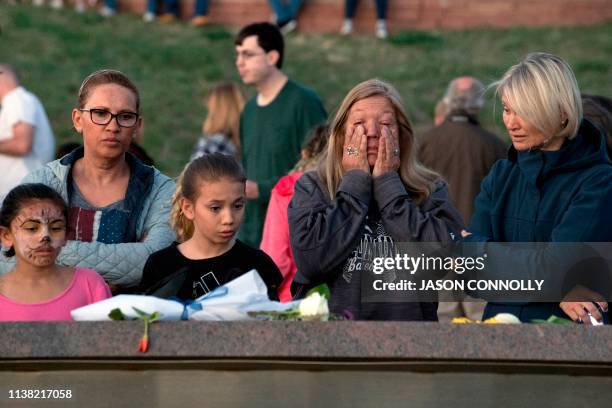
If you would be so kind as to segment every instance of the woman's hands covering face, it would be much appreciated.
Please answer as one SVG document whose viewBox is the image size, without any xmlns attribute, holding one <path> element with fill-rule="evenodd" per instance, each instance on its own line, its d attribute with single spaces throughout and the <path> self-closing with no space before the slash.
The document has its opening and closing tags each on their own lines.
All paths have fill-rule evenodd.
<svg viewBox="0 0 612 408">
<path fill-rule="evenodd" d="M 369 172 L 375 177 L 379 176 L 388 172 L 397 171 L 400 165 L 400 151 L 397 131 L 388 126 L 381 126 L 378 138 L 378 149 L 376 161 L 373 167 L 368 164 L 367 151 L 368 138 L 362 124 L 356 126 L 347 128 L 343 150 L 342 164 L 345 171 L 348 171 L 357 169 Z"/>
<path fill-rule="evenodd" d="M 392 130 L 390 127 L 385 125 L 386 126 L 381 126 L 381 135 L 379 136 L 378 151 L 377 158 L 372 171 L 373 178 L 389 172 L 396 172 L 400 166 L 400 149 L 397 131 Z"/>
<path fill-rule="evenodd" d="M 345 172 L 352 170 L 362 170 L 366 172 L 370 172 L 370 168 L 367 159 L 367 138 L 364 127 L 361 125 L 354 127 L 348 127 L 345 136 L 345 140 L 343 148 L 342 165 Z"/>
</svg>

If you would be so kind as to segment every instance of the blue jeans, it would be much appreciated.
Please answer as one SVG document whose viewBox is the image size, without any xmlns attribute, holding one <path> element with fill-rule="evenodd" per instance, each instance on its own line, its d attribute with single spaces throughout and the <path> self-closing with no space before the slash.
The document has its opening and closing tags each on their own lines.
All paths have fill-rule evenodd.
<svg viewBox="0 0 612 408">
<path fill-rule="evenodd" d="M 179 13 L 178 0 L 163 0 L 163 8 L 162 13 L 170 13 L 176 15 L 180 14 Z M 147 11 L 153 14 L 157 14 L 158 4 L 158 0 L 147 0 Z"/>
<path fill-rule="evenodd" d="M 195 9 L 195 15 L 198 16 L 203 16 L 208 14 L 209 3 L 208 0 L 196 0 Z"/>
<path fill-rule="evenodd" d="M 377 18 L 381 20 L 385 20 L 387 11 L 388 1 L 386 0 L 375 0 L 377 16 Z M 358 0 L 346 0 L 345 5 L 345 19 L 353 19 L 355 15 Z"/>
<path fill-rule="evenodd" d="M 268 0 L 270 5 L 277 17 L 277 23 L 281 24 L 286 22 L 292 20 L 296 19 L 303 0 Z"/>
<path fill-rule="evenodd" d="M 169 13 L 178 14 L 178 0 L 164 0 L 164 12 Z M 147 0 L 147 11 L 157 15 L 157 0 Z M 112 10 L 117 11 L 118 7 L 117 0 L 105 0 L 105 6 Z"/>
</svg>

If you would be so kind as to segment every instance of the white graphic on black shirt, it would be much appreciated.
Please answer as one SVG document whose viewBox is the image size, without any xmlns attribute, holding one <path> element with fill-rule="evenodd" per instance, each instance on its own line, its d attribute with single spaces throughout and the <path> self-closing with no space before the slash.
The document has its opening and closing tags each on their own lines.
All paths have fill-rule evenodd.
<svg viewBox="0 0 612 408">
<path fill-rule="evenodd" d="M 199 280 L 193 280 L 193 298 L 195 299 L 208 293 L 216 288 L 220 286 L 220 284 L 214 273 L 210 271 L 200 276 Z"/>
<path fill-rule="evenodd" d="M 344 264 L 342 276 L 347 283 L 351 283 L 354 273 L 371 272 L 373 259 L 379 257 L 394 257 L 396 252 L 393 238 L 387 234 L 380 219 L 374 220 L 366 216 L 366 222 L 364 234 L 359 243 L 351 255 Z M 392 271 L 383 275 L 383 280 L 391 282 L 395 279 L 395 273 Z"/>
</svg>

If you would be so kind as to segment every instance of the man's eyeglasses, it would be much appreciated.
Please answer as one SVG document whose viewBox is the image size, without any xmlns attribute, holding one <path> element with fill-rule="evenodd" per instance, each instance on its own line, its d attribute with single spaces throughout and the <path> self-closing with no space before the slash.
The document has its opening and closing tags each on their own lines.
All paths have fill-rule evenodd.
<svg viewBox="0 0 612 408">
<path fill-rule="evenodd" d="M 130 112 L 122 112 L 115 114 L 103 109 L 79 109 L 79 111 L 84 112 L 89 112 L 91 120 L 94 124 L 102 125 L 106 125 L 110 123 L 113 119 L 116 119 L 117 124 L 119 127 L 130 128 L 136 125 L 139 117 L 138 113 Z"/>
<path fill-rule="evenodd" d="M 263 55 L 267 53 L 263 52 L 244 51 L 240 51 L 235 53 L 236 59 L 237 59 L 241 57 L 246 60 L 247 60 L 259 55 Z"/>
</svg>

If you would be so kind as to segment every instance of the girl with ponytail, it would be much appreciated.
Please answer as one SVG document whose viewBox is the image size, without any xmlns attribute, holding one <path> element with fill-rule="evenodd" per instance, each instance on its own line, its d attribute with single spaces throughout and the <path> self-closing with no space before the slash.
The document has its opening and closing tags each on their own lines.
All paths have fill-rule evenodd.
<svg viewBox="0 0 612 408">
<path fill-rule="evenodd" d="M 271 299 L 278 299 L 277 288 L 282 280 L 282 276 L 272 260 L 262 251 L 248 246 L 235 238 L 244 216 L 246 178 L 238 162 L 232 157 L 218 153 L 204 155 L 188 163 L 179 178 L 173 198 L 173 205 L 171 213 L 171 224 L 176 233 L 178 241 L 150 256 L 144 268 L 140 291 L 146 294 L 162 297 L 177 297 L 184 300 L 197 298 L 255 268 L 268 287 L 268 293 Z"/>
</svg>

